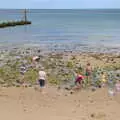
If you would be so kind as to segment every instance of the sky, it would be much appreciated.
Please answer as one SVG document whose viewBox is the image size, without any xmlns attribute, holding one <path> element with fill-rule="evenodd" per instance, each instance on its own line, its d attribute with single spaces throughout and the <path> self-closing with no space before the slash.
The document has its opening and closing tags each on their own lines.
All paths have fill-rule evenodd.
<svg viewBox="0 0 120 120">
<path fill-rule="evenodd" d="M 120 0 L 1 0 L 0 4 L 0 8 L 26 8 L 41 9 L 79 9 L 94 8 L 120 8 Z"/>
</svg>

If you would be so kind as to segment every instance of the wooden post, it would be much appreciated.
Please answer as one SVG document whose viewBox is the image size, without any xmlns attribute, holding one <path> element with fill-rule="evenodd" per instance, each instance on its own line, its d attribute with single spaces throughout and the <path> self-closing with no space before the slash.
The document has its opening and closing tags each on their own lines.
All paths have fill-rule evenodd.
<svg viewBox="0 0 120 120">
<path fill-rule="evenodd" d="M 25 8 L 24 13 L 24 19 L 26 23 L 27 21 L 27 10 Z"/>
</svg>

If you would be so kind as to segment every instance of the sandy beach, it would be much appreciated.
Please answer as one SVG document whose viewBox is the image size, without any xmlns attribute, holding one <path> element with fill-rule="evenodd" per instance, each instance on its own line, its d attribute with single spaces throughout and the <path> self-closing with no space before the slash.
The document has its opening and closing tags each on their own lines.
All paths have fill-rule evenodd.
<svg viewBox="0 0 120 120">
<path fill-rule="evenodd" d="M 97 89 L 97 90 L 93 92 L 90 90 L 83 90 L 73 94 L 69 94 L 67 91 L 59 90 L 59 91 L 54 87 L 50 87 L 46 89 L 47 94 L 42 95 L 39 91 L 35 91 L 34 88 L 15 88 L 12 87 L 8 88 L 1 88 L 0 93 L 0 107 L 1 119 L 4 120 L 32 120 L 34 119 L 39 120 L 41 119 L 46 120 L 97 120 L 119 120 L 120 116 L 119 112 L 120 110 L 120 95 L 118 95 L 110 97 L 107 92 L 107 88 Z"/>
<path fill-rule="evenodd" d="M 2 120 L 34 120 L 32 119 L 39 120 L 41 119 L 46 120 L 103 120 L 120 120 L 120 113 L 119 115 L 120 108 L 120 94 L 113 96 L 108 96 L 108 88 L 98 88 L 94 91 L 91 90 L 91 88 L 87 88 L 73 94 L 70 94 L 70 91 L 65 90 L 63 85 L 67 85 L 64 82 L 70 83 L 71 79 L 71 70 L 79 70 L 81 65 L 83 69 L 88 61 L 91 63 L 92 67 L 104 68 L 107 72 L 111 71 L 115 71 L 119 78 L 119 68 L 120 58 L 119 54 L 115 54 L 91 53 L 82 53 L 78 52 L 78 53 L 65 52 L 61 53 L 57 52 L 53 52 L 44 54 L 38 49 L 33 49 L 27 48 L 23 50 L 15 48 L 10 51 L 1 51 L 1 58 L 0 81 L 1 85 L 0 92 L 0 111 Z M 44 66 L 46 71 L 48 75 L 48 82 L 50 83 L 46 89 L 46 94 L 42 94 L 38 91 L 34 89 L 34 84 L 36 81 L 38 72 L 36 70 L 40 70 L 41 66 Z M 28 69 L 25 75 L 25 80 L 28 84 L 32 83 L 31 87 L 26 88 L 22 88 L 17 82 L 21 77 L 19 71 L 19 67 L 24 63 Z M 33 63 L 32 63 L 31 59 L 35 54 L 41 58 L 37 63 L 38 67 L 31 67 Z M 59 90 L 57 89 L 58 81 L 61 81 L 61 89 Z M 54 88 L 53 86 L 54 83 Z"/>
</svg>

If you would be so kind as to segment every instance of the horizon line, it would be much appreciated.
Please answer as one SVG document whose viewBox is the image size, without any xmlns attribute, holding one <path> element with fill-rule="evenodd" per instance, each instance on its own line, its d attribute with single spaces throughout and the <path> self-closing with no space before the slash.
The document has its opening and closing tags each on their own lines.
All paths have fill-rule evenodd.
<svg viewBox="0 0 120 120">
<path fill-rule="evenodd" d="M 25 9 L 33 9 L 34 10 L 38 9 L 41 10 L 39 9 L 44 10 L 94 10 L 99 9 L 97 10 L 108 9 L 120 9 L 120 8 L 0 8 L 1 9 L 14 9 L 18 10 Z"/>
</svg>

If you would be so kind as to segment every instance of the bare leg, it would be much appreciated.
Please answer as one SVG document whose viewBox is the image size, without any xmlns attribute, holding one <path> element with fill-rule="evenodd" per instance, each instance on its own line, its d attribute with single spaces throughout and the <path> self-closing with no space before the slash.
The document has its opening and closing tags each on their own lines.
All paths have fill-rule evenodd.
<svg viewBox="0 0 120 120">
<path fill-rule="evenodd" d="M 72 89 L 73 91 L 77 91 L 81 89 L 82 88 L 82 84 L 78 84 L 73 88 Z"/>
<path fill-rule="evenodd" d="M 40 91 L 42 94 L 46 94 L 47 92 L 46 91 L 46 87 L 44 87 L 46 86 L 42 87 L 41 86 Z"/>
</svg>

